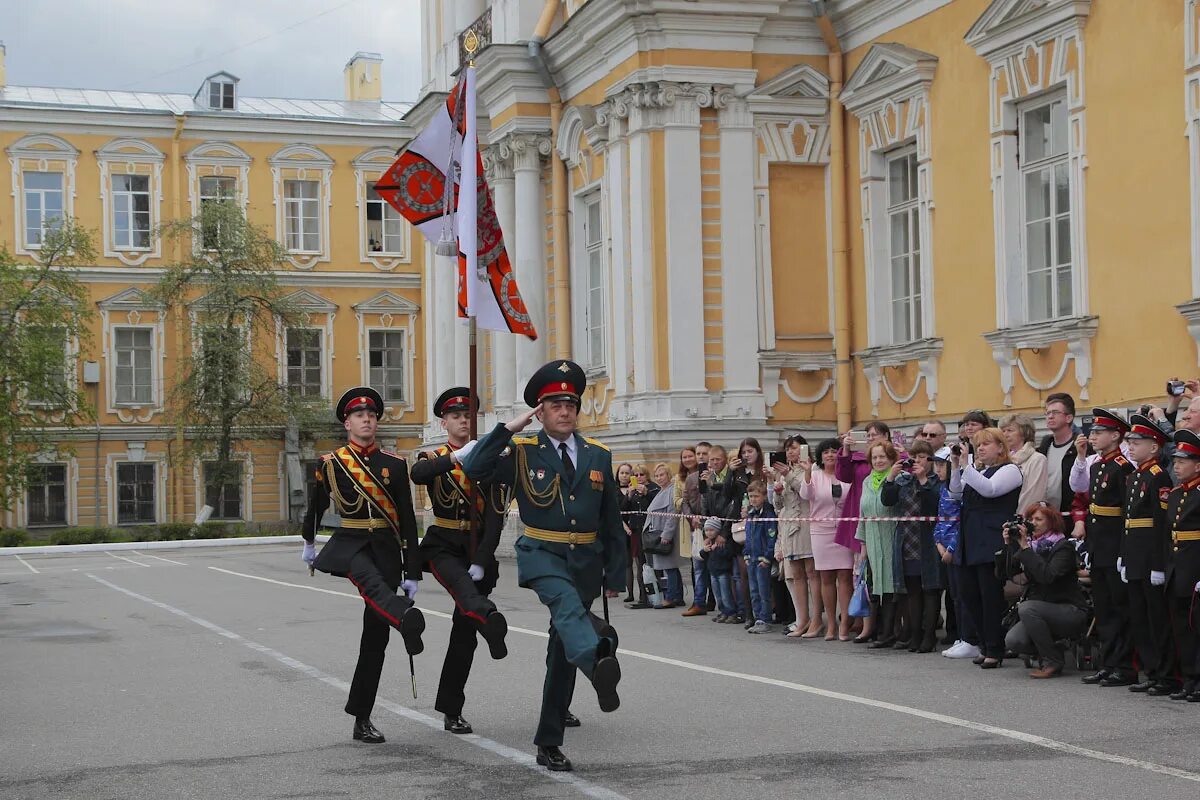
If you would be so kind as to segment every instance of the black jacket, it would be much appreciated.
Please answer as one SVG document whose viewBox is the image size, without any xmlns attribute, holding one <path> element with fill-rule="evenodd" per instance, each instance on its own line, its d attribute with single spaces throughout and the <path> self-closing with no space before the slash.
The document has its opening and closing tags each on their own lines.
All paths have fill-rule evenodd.
<svg viewBox="0 0 1200 800">
<path fill-rule="evenodd" d="M 1060 505 L 1058 510 L 1065 515 L 1070 515 L 1075 492 L 1070 488 L 1069 479 L 1071 469 L 1076 458 L 1076 452 L 1074 446 L 1069 446 L 1066 450 L 1062 460 Z M 1054 440 L 1053 434 L 1048 434 L 1042 438 L 1037 448 L 1038 452 L 1048 457 L 1050 448 Z M 1074 426 L 1072 440 L 1082 432 L 1078 427 Z M 1089 446 L 1088 454 L 1092 452 Z"/>
<path fill-rule="evenodd" d="M 1054 545 L 1048 553 L 1040 554 L 1030 547 L 1019 550 L 1015 557 L 1028 579 L 1026 591 L 1023 599 L 1070 605 L 1083 609 L 1088 608 L 1077 576 L 1078 558 L 1073 540 L 1068 537 Z"/>
<path fill-rule="evenodd" d="M 473 544 L 474 548 L 473 563 L 483 566 L 491 565 L 504 526 L 507 498 L 503 485 L 493 485 L 490 481 L 474 482 L 467 478 L 449 455 L 449 447 L 443 446 L 434 451 L 420 453 L 410 471 L 411 482 L 428 488 L 434 519 L 421 541 L 421 552 L 428 564 L 439 553 L 447 553 L 455 556 L 468 555 Z M 469 525 L 467 529 L 439 525 L 437 520 Z M 476 505 L 475 513 L 469 510 L 473 492 Z"/>
</svg>

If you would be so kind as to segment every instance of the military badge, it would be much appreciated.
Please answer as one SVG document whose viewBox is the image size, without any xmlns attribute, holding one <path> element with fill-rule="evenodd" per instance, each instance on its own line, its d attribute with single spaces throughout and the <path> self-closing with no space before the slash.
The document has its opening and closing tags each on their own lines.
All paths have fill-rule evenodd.
<svg viewBox="0 0 1200 800">
<path fill-rule="evenodd" d="M 543 480 L 546 474 L 544 469 L 538 469 L 536 472 L 536 476 L 538 480 Z"/>
<path fill-rule="evenodd" d="M 390 484 L 390 475 L 388 467 L 382 467 L 381 474 L 383 479 L 383 483 L 386 485 Z"/>
<path fill-rule="evenodd" d="M 603 482 L 603 473 L 599 470 L 591 470 L 589 473 L 589 479 L 593 482 Z"/>
</svg>

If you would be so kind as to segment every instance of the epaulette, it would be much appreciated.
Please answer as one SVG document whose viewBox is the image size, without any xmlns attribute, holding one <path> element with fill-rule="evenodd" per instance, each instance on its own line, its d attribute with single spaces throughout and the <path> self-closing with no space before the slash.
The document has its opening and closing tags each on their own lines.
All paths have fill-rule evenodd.
<svg viewBox="0 0 1200 800">
<path fill-rule="evenodd" d="M 326 453 L 321 456 L 321 461 L 329 461 L 334 457 L 334 453 Z"/>
<path fill-rule="evenodd" d="M 379 453 L 390 456 L 399 460 L 404 461 L 404 457 L 394 452 L 380 449 Z"/>
<path fill-rule="evenodd" d="M 1130 463 L 1124 456 L 1119 454 L 1113 460 L 1117 465 L 1124 466 Z"/>
<path fill-rule="evenodd" d="M 1156 463 L 1150 467 L 1149 472 L 1154 475 L 1162 474 L 1162 469 Z"/>
<path fill-rule="evenodd" d="M 599 447 L 607 452 L 611 452 L 608 446 L 597 440 L 589 437 L 583 437 L 585 442 L 595 446 Z"/>
<path fill-rule="evenodd" d="M 538 438 L 535 434 L 534 436 L 514 436 L 511 440 L 512 444 L 519 445 L 534 445 L 538 443 Z"/>
</svg>

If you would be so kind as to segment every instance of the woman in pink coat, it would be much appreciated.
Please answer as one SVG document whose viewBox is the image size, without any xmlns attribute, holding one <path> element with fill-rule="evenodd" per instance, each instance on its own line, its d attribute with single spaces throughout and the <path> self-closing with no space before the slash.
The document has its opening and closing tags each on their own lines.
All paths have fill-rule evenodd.
<svg viewBox="0 0 1200 800">
<path fill-rule="evenodd" d="M 852 574 L 854 551 L 836 541 L 839 523 L 814 521 L 810 525 L 814 566 L 820 581 L 823 604 L 829 619 L 825 640 L 832 641 L 835 637 L 843 641 L 850 641 L 850 621 L 848 607 L 852 592 Z M 801 498 L 809 502 L 809 513 L 814 519 L 845 516 L 844 508 L 851 486 L 834 475 L 838 460 L 839 441 L 830 438 L 817 445 L 815 456 L 816 468 L 811 461 L 802 461 L 800 466 L 804 473 L 804 480 L 800 490 Z M 834 633 L 833 616 L 836 607 L 838 616 L 837 634 Z"/>
</svg>

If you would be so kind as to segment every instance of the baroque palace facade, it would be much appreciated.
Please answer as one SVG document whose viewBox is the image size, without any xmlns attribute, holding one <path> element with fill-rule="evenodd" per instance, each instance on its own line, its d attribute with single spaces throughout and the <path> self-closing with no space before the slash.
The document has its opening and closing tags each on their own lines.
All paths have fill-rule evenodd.
<svg viewBox="0 0 1200 800">
<path fill-rule="evenodd" d="M 470 26 L 489 44 L 475 56 L 486 168 L 524 297 L 543 336 L 537 343 L 496 335 L 487 342 L 485 407 L 500 420 L 517 410 L 525 377 L 544 359 L 572 356 L 589 371 L 582 421 L 624 458 L 673 458 L 678 446 L 704 439 L 731 444 L 750 434 L 772 447 L 786 432 L 827 435 L 877 418 L 900 425 L 934 417 L 955 421 L 968 409 L 1039 411 L 1048 392 L 1068 391 L 1081 402 L 1126 408 L 1163 395 L 1163 378 L 1195 368 L 1200 332 L 1200 30 L 1196 0 L 701 0 L 455 0 L 423 0 L 425 89 L 415 111 L 441 102 L 461 62 L 461 31 Z M 428 392 L 460 376 L 466 337 L 452 328 L 448 283 L 427 296 Z"/>
</svg>

